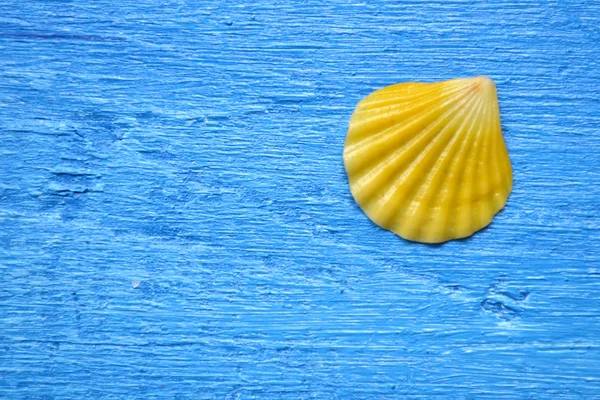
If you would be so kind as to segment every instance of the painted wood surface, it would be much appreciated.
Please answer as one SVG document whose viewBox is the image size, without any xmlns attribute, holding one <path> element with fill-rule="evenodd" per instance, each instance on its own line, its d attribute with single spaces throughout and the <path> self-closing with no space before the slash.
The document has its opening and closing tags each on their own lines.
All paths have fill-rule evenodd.
<svg viewBox="0 0 600 400">
<path fill-rule="evenodd" d="M 600 28 L 600 2 L 586 0 L 544 1 L 217 1 L 93 1 L 3 0 L 0 7 L 0 399 L 600 399 Z M 408 243 L 372 224 L 351 199 L 341 157 L 348 119 L 357 101 L 377 88 L 407 80 L 431 81 L 485 74 L 497 83 L 504 132 L 514 166 L 514 190 L 507 206 L 488 228 L 469 239 L 437 246 Z"/>
</svg>

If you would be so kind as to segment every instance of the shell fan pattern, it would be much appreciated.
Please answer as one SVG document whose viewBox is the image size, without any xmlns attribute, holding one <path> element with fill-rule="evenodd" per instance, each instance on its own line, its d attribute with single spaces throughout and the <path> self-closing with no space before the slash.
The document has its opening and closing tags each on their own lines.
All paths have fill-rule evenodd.
<svg viewBox="0 0 600 400">
<path fill-rule="evenodd" d="M 352 194 L 357 203 L 370 219 L 378 225 L 408 240 L 429 243 L 438 243 L 469 236 L 488 225 L 505 204 L 512 189 L 512 168 L 502 133 L 495 84 L 488 78 L 479 76 L 432 83 L 403 83 L 390 86 L 374 92 L 359 102 L 350 120 L 343 156 Z"/>
</svg>

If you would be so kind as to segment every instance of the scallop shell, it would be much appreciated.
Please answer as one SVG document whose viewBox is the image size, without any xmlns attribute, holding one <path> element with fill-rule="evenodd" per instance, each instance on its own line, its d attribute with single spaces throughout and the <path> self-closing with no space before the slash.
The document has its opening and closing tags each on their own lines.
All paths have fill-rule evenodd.
<svg viewBox="0 0 600 400">
<path fill-rule="evenodd" d="M 469 236 L 488 225 L 498 211 L 503 208 L 512 189 L 512 168 L 502 133 L 495 84 L 487 77 L 474 77 L 431 83 L 401 83 L 384 88 L 369 95 L 358 104 L 351 118 L 344 149 L 344 161 L 353 197 L 370 219 L 378 225 L 408 240 L 430 243 L 437 243 Z"/>
</svg>

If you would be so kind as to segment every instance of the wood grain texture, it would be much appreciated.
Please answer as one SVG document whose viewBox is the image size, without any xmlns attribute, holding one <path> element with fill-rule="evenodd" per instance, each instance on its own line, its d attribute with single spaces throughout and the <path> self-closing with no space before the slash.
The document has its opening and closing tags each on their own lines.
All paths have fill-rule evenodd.
<svg viewBox="0 0 600 400">
<path fill-rule="evenodd" d="M 592 1 L 273 1 L 29 1 L 3 0 L 0 9 L 0 399 L 600 399 L 600 28 L 600 3 Z M 435 246 L 408 243 L 372 224 L 352 201 L 342 162 L 342 148 L 348 120 L 357 101 L 377 88 L 407 80 L 431 81 L 478 74 L 490 76 L 497 83 L 504 133 L 514 166 L 514 190 L 506 207 L 487 229 L 467 240 Z"/>
</svg>

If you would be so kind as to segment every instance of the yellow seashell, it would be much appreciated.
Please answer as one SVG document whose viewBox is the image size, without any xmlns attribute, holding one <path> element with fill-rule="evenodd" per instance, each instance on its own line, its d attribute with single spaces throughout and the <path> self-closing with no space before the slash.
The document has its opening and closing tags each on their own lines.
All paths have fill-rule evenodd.
<svg viewBox="0 0 600 400">
<path fill-rule="evenodd" d="M 495 84 L 488 78 L 480 76 L 434 83 L 403 83 L 390 86 L 374 92 L 359 102 L 351 118 L 344 149 L 344 161 L 353 197 L 370 219 L 378 225 L 408 240 L 430 243 L 437 243 L 469 236 L 488 225 L 498 211 L 503 208 L 512 189 L 512 168 L 502 133 Z"/>
</svg>

